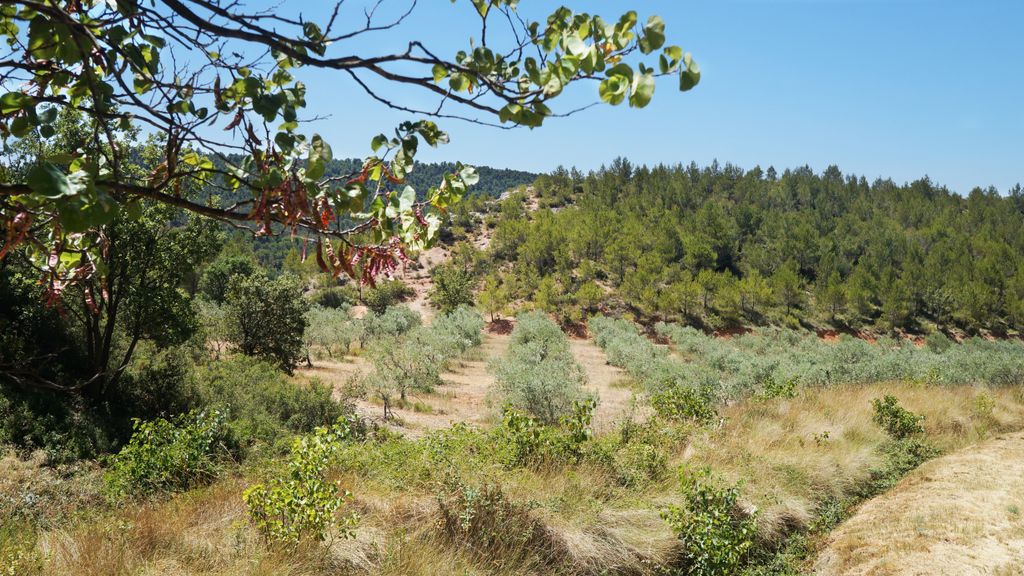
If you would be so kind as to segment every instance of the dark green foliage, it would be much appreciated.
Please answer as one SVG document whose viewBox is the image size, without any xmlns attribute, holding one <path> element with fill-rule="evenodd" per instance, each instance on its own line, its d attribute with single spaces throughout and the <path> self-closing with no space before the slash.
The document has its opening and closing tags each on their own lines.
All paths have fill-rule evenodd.
<svg viewBox="0 0 1024 576">
<path fill-rule="evenodd" d="M 250 257 L 238 255 L 220 257 L 210 264 L 203 273 L 199 285 L 200 291 L 207 299 L 218 304 L 223 304 L 226 299 L 231 280 L 235 276 L 251 276 L 259 270 L 257 263 Z"/>
<path fill-rule="evenodd" d="M 336 286 L 321 289 L 316 291 L 311 295 L 310 300 L 313 305 L 331 309 L 347 308 L 358 302 L 358 293 L 356 289 L 350 285 Z"/>
<path fill-rule="evenodd" d="M 26 390 L 3 382 L 0 386 L 0 443 L 12 445 L 26 452 L 37 449 L 45 450 L 49 461 L 54 464 L 71 462 L 80 459 L 94 457 L 115 449 L 117 442 L 102 414 L 85 399 L 60 392 L 41 390 Z"/>
<path fill-rule="evenodd" d="M 225 425 L 230 429 L 232 440 L 243 456 L 262 447 L 278 451 L 282 442 L 287 441 L 292 435 L 311 432 L 318 426 L 329 425 L 347 412 L 345 407 L 332 399 L 330 388 L 314 381 L 307 388 L 288 380 L 272 363 L 255 361 L 244 357 L 237 357 L 228 360 L 213 362 L 200 369 L 197 378 L 198 393 L 203 405 L 224 407 L 232 418 Z"/>
<path fill-rule="evenodd" d="M 714 407 L 713 397 L 710 393 L 696 389 L 690 386 L 680 385 L 668 385 L 651 395 L 651 404 L 657 413 L 664 418 L 678 420 L 693 420 L 699 422 L 708 422 L 715 418 L 716 414 Z"/>
<path fill-rule="evenodd" d="M 46 450 L 50 463 L 62 463 L 98 456 L 113 450 L 128 440 L 133 431 L 133 418 L 146 420 L 183 413 L 197 405 L 191 358 L 187 350 L 177 347 L 160 350 L 147 342 L 140 347 L 119 379 L 106 390 L 103 402 L 90 397 L 58 391 L 27 389 L 0 382 L 0 443 L 11 444 L 26 451 L 37 449 Z"/>
<path fill-rule="evenodd" d="M 670 506 L 662 511 L 662 516 L 683 542 L 684 549 L 682 573 L 697 576 L 726 576 L 737 573 L 746 561 L 753 548 L 756 529 L 756 518 L 739 508 L 739 488 L 732 486 L 722 486 L 707 469 L 691 473 L 684 472 L 682 479 L 684 506 Z"/>
<path fill-rule="evenodd" d="M 196 413 L 192 412 L 169 421 L 161 418 L 145 422 L 137 419 L 131 440 L 118 454 L 111 458 L 109 469 L 105 477 L 106 486 L 112 497 L 131 495 L 144 495 L 161 491 L 179 491 L 210 481 L 218 474 L 220 461 L 225 454 L 225 413 L 218 411 Z"/>
<path fill-rule="evenodd" d="M 380 315 L 384 313 L 388 308 L 394 306 L 413 293 L 404 283 L 399 280 L 393 280 L 379 283 L 376 287 L 369 288 L 364 290 L 362 298 L 365 305 L 374 313 Z"/>
<path fill-rule="evenodd" d="M 900 186 L 888 180 L 867 181 L 830 167 L 819 175 L 804 167 L 775 175 L 773 170 L 742 170 L 732 165 L 635 167 L 620 159 L 609 166 L 586 175 L 557 172 L 537 180 L 537 192 L 542 208 L 526 217 L 521 211 L 503 207 L 491 243 L 493 259 L 516 279 L 510 300 L 525 299 L 543 308 L 557 286 L 557 310 L 581 307 L 593 291 L 578 292 L 589 282 L 598 280 L 611 291 L 603 300 L 619 304 L 646 322 L 659 319 L 694 322 L 713 329 L 736 324 L 785 324 L 795 327 L 826 323 L 839 327 L 873 325 L 886 330 L 918 330 L 926 321 L 945 327 L 998 332 L 1024 328 L 1024 259 L 1024 220 L 1020 189 L 1003 198 L 993 190 L 975 190 L 963 198 L 924 179 Z M 543 208 L 562 205 L 556 213 Z"/>
<path fill-rule="evenodd" d="M 304 355 L 303 333 L 306 327 L 306 302 L 302 297 L 302 288 L 294 277 L 282 276 L 271 280 L 260 273 L 249 276 L 231 276 L 226 297 L 228 332 L 228 337 L 234 346 L 243 354 L 277 362 L 283 370 L 290 373 Z"/>
<path fill-rule="evenodd" d="M 874 412 L 873 421 L 884 429 L 892 437 L 898 441 L 925 432 L 921 423 L 925 416 L 915 414 L 899 405 L 898 399 L 888 394 L 882 399 L 871 400 Z"/>
</svg>

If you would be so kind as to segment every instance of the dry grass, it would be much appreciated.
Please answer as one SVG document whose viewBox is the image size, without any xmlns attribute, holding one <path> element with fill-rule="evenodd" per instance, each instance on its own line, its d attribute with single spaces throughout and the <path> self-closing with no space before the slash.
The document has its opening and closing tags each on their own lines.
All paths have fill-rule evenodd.
<svg viewBox="0 0 1024 576">
<path fill-rule="evenodd" d="M 897 396 L 903 406 L 926 417 L 924 424 L 931 441 L 948 453 L 985 439 L 992 433 L 1021 429 L 1024 425 L 1024 400 L 1018 390 L 1003 389 L 984 391 L 969 387 L 935 388 L 897 383 L 839 387 L 804 392 L 797 399 L 765 401 L 750 400 L 724 410 L 725 423 L 695 440 L 685 455 L 687 462 L 710 466 L 713 470 L 742 485 L 742 493 L 760 512 L 759 529 L 763 538 L 773 541 L 795 527 L 804 527 L 814 516 L 817 505 L 830 497 L 841 497 L 867 478 L 870 469 L 880 464 L 879 447 L 887 438 L 872 421 L 871 400 L 889 394 Z M 976 398 L 983 393 L 995 400 L 991 413 L 977 410 Z"/>
<path fill-rule="evenodd" d="M 213 486 L 153 503 L 117 506 L 41 535 L 37 546 L 48 558 L 44 574 L 108 575 L 135 574 L 234 576 L 244 574 L 311 576 L 344 573 L 381 575 L 474 574 L 649 574 L 678 556 L 679 542 L 657 515 L 661 505 L 678 501 L 678 484 L 673 476 L 638 488 L 623 488 L 603 468 L 580 465 L 537 470 L 492 468 L 473 471 L 469 482 L 497 482 L 509 500 L 526 506 L 560 560 L 554 565 L 527 550 L 486 556 L 453 542 L 438 530 L 439 510 L 433 484 L 412 486 L 348 473 L 338 479 L 354 493 L 361 518 L 356 537 L 286 555 L 269 550 L 248 524 L 240 495 L 249 481 L 239 477 L 221 480 Z M 886 438 L 871 421 L 870 400 L 888 393 L 896 395 L 904 406 L 927 417 L 925 425 L 933 442 L 951 451 L 1003 432 L 1024 428 L 1024 405 L 1020 394 L 1006 389 L 987 392 L 994 402 L 977 402 L 978 389 L 923 388 L 900 383 L 806 391 L 793 400 L 749 401 L 726 408 L 722 424 L 693 434 L 670 455 L 672 464 L 710 465 L 720 475 L 742 483 L 743 496 L 760 510 L 761 534 L 769 540 L 808 523 L 819 503 L 830 495 L 847 494 L 878 462 L 878 448 Z M 922 520 L 927 531 L 946 513 L 937 508 Z M 986 536 L 964 522 L 963 538 Z M 1009 519 L 1008 504 L 999 502 L 991 508 Z M 1000 474 L 975 465 L 979 474 Z M 915 526 L 912 515 L 903 528 Z"/>
<path fill-rule="evenodd" d="M 828 545 L 815 564 L 815 572 L 822 575 L 845 574 L 856 575 L 879 574 L 903 575 L 920 574 L 955 574 L 959 575 L 1024 574 L 1024 518 L 1020 515 L 1024 501 L 1024 434 L 1017 433 L 997 437 L 978 446 L 926 463 L 890 492 L 864 504 L 855 515 L 830 536 Z"/>
</svg>

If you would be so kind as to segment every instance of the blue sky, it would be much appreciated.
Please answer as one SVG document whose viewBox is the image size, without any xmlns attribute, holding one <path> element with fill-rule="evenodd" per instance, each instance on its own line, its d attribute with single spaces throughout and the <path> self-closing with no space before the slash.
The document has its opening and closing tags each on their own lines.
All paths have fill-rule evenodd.
<svg viewBox="0 0 1024 576">
<path fill-rule="evenodd" d="M 1018 40 L 1024 16 L 1024 2 L 973 0 L 840 0 L 564 1 L 571 7 L 613 17 L 632 6 L 642 15 L 659 14 L 667 21 L 669 41 L 693 53 L 703 69 L 702 83 L 693 92 L 679 93 L 671 79 L 660 82 L 654 102 L 644 110 L 602 106 L 567 119 L 552 119 L 540 130 L 502 131 L 445 119 L 440 125 L 451 134 L 452 144 L 422 153 L 422 160 L 461 160 L 469 163 L 543 171 L 562 165 L 591 169 L 622 155 L 637 163 L 731 162 L 746 168 L 773 165 L 779 169 L 807 164 L 819 171 L 831 164 L 870 179 L 880 176 L 903 182 L 926 176 L 964 195 L 976 186 L 996 186 L 1001 192 L 1024 179 L 1022 172 L 1024 121 L 1024 44 Z M 313 126 L 330 140 L 337 156 L 364 156 L 371 136 L 410 116 L 388 110 L 368 98 L 342 74 L 318 71 L 299 74 L 308 83 L 310 111 L 331 116 Z M 372 45 L 358 49 L 366 53 L 390 50 L 414 36 L 446 56 L 465 46 L 478 29 L 469 1 L 421 0 L 416 16 L 395 33 L 375 36 Z M 521 12 L 536 19 L 556 7 L 556 3 L 522 0 Z M 572 104 L 596 100 L 596 86 L 588 85 L 566 97 Z M 431 98 L 401 89 L 389 93 L 402 101 L 427 105 Z"/>
</svg>

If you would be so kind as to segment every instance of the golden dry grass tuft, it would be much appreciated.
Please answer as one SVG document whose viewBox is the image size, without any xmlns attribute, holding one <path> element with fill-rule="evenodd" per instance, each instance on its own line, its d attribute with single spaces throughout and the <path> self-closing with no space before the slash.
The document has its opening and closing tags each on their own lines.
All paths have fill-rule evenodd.
<svg viewBox="0 0 1024 576">
<path fill-rule="evenodd" d="M 919 574 L 953 575 L 1024 574 L 1024 518 L 1020 515 L 1024 500 L 1024 434 L 1017 433 L 999 436 L 974 447 L 928 462 L 912 473 L 890 492 L 864 504 L 855 515 L 830 536 L 827 546 L 814 564 L 815 572 L 822 575 L 851 575 L 888 574 L 893 576 Z"/>
<path fill-rule="evenodd" d="M 462 471 L 463 479 L 475 485 L 495 484 L 542 529 L 547 547 L 558 554 L 540 554 L 535 550 L 497 549 L 484 555 L 447 537 L 439 527 L 438 495 L 443 488 L 430 482 L 410 483 L 355 471 L 339 473 L 338 480 L 356 495 L 352 506 L 361 516 L 354 540 L 336 540 L 323 547 L 311 546 L 289 555 L 269 549 L 247 522 L 241 493 L 251 481 L 243 476 L 225 478 L 208 487 L 150 503 L 125 503 L 82 515 L 79 520 L 41 534 L 36 548 L 47 558 L 43 574 L 119 575 L 136 574 L 232 576 L 246 574 L 313 576 L 343 573 L 375 575 L 480 574 L 653 574 L 679 557 L 680 543 L 657 514 L 663 505 L 679 502 L 678 481 L 671 472 L 653 482 L 631 487 L 621 486 L 607 468 L 583 463 L 510 470 L 499 467 Z M 1024 396 L 1011 389 L 932 388 L 896 383 L 807 390 L 791 400 L 750 400 L 724 408 L 722 422 L 701 430 L 664 424 L 670 466 L 709 466 L 726 479 L 740 483 L 744 499 L 759 510 L 760 534 L 765 541 L 779 541 L 787 532 L 807 526 L 824 500 L 850 494 L 880 460 L 879 448 L 887 439 L 871 420 L 870 400 L 893 393 L 906 408 L 925 415 L 930 441 L 950 452 L 1024 427 Z M 979 466 L 979 474 L 1000 474 Z"/>
</svg>

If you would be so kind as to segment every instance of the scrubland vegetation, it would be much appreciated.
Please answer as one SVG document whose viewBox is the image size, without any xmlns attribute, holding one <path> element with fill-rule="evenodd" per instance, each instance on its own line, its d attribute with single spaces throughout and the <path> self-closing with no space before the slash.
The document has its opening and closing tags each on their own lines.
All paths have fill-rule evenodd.
<svg viewBox="0 0 1024 576">
<path fill-rule="evenodd" d="M 702 74 L 692 55 L 667 42 L 664 20 L 630 11 L 610 21 L 562 7 L 531 25 L 512 0 L 460 2 L 481 20 L 480 41 L 448 61 L 412 40 L 405 54 L 327 57 L 329 47 L 402 27 L 365 11 L 365 28 L 342 33 L 285 11 L 244 13 L 232 2 L 13 2 L 0 8 L 0 31 L 9 52 L 0 62 L 0 418 L 0 575 L 10 576 L 423 574 L 785 576 L 809 571 L 832 531 L 865 502 L 893 489 L 909 473 L 927 461 L 1024 427 L 1024 193 L 979 190 L 961 198 L 925 179 L 903 185 L 840 173 L 711 166 L 636 167 L 622 159 L 591 173 L 560 169 L 544 176 L 452 164 L 416 165 L 417 150 L 449 141 L 434 121 L 417 119 L 369 140 L 371 155 L 360 161 L 336 160 L 323 136 L 299 132 L 309 113 L 300 68 L 343 71 L 376 101 L 406 113 L 536 128 L 560 112 L 549 106 L 568 85 L 598 78 L 597 97 L 609 105 L 648 106 L 658 77 L 673 76 L 682 92 L 696 87 Z M 376 92 L 392 82 L 442 99 L 437 108 L 417 112 Z M 470 361 L 479 364 L 474 398 L 453 377 Z M 595 430 L 594 414 L 609 391 L 618 395 L 608 422 Z M 489 14 L 511 28 L 486 40 Z M 402 420 L 424 414 L 437 417 L 419 429 Z M 466 404 L 458 422 L 445 409 Z"/>
</svg>

